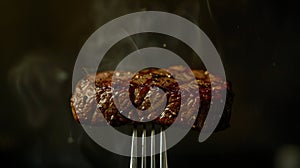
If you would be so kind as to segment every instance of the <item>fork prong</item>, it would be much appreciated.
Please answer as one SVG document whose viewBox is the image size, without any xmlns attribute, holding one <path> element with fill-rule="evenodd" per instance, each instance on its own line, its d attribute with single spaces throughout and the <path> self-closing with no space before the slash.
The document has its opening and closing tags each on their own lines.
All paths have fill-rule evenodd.
<svg viewBox="0 0 300 168">
<path fill-rule="evenodd" d="M 165 132 L 164 132 L 162 127 L 161 126 L 160 133 L 160 168 L 168 168 L 167 157 L 166 145 L 166 141 Z"/>
<path fill-rule="evenodd" d="M 143 126 L 142 137 L 142 151 L 141 164 L 141 168 L 146 168 L 146 150 L 147 146 L 146 141 L 147 136 L 146 135 L 146 128 L 147 127 Z"/>
<path fill-rule="evenodd" d="M 160 127 L 160 138 L 159 143 L 160 149 L 159 147 L 160 153 L 160 168 L 168 168 L 167 156 L 166 145 L 166 137 L 162 127 Z M 137 148 L 137 129 L 135 126 L 132 133 L 131 153 L 130 164 L 130 168 L 138 168 Z M 147 158 L 146 153 L 146 147 L 147 149 L 146 141 L 147 135 L 146 137 L 147 132 L 146 128 L 144 125 L 142 132 L 142 143 L 141 147 L 142 147 L 141 153 L 142 151 L 141 164 L 141 168 L 146 168 L 147 164 L 146 163 Z M 150 148 L 151 156 L 150 167 L 152 168 L 156 168 L 155 149 L 156 148 L 155 143 L 155 128 L 153 124 L 151 131 L 151 150 Z"/>
<path fill-rule="evenodd" d="M 156 166 L 155 153 L 155 129 L 153 124 L 151 131 L 151 154 L 150 158 L 151 158 L 150 166 L 151 168 L 155 168 L 156 167 L 155 164 Z"/>
<path fill-rule="evenodd" d="M 137 154 L 137 130 L 138 129 L 134 128 L 132 133 L 132 137 L 131 150 L 130 166 L 130 168 L 137 168 L 137 156 L 136 158 Z"/>
</svg>

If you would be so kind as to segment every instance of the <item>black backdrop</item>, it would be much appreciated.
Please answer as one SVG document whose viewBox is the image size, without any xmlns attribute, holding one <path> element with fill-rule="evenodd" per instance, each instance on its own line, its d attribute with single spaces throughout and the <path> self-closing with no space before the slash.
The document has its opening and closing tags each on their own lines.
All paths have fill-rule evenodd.
<svg viewBox="0 0 300 168">
<path fill-rule="evenodd" d="M 167 11 L 181 15 L 194 22 L 199 23 L 218 48 L 226 71 L 227 78 L 232 82 L 235 95 L 231 123 L 231 127 L 225 131 L 217 133 L 201 144 L 197 142 L 197 133 L 192 131 L 177 145 L 168 151 L 170 167 L 190 167 L 196 164 L 203 167 L 283 167 L 294 162 L 299 164 L 300 160 L 299 112 L 298 107 L 300 81 L 298 75 L 299 48 L 300 42 L 299 10 L 296 4 L 289 1 L 282 2 L 253 0 L 233 1 L 211 0 L 210 6 L 213 19 L 209 18 L 204 1 L 119 1 L 115 0 L 107 2 L 92 0 L 85 1 L 75 0 L 47 0 L 43 1 L 33 0 L 24 1 L 12 0 L 2 0 L 0 4 L 1 55 L 0 68 L 1 79 L 0 88 L 1 92 L 0 143 L 1 164 L 11 166 L 34 167 L 128 167 L 129 158 L 113 154 L 103 149 L 92 142 L 72 119 L 69 103 L 69 99 L 71 95 L 71 78 L 73 66 L 80 48 L 92 32 L 109 20 L 128 13 L 143 10 L 160 10 Z"/>
</svg>

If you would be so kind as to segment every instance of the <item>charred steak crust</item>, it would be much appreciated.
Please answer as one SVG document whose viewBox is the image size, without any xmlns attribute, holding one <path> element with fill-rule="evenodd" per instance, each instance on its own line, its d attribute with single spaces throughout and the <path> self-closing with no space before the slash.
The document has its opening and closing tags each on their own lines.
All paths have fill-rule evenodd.
<svg viewBox="0 0 300 168">
<path fill-rule="evenodd" d="M 194 70 L 192 71 L 197 81 L 199 87 L 200 99 L 192 94 L 188 95 L 179 95 L 179 87 L 176 80 L 182 76 L 185 79 L 193 79 L 193 77 L 188 75 L 186 68 L 179 66 L 175 66 L 168 69 L 180 75 L 175 78 L 163 69 L 156 69 L 152 68 L 143 70 L 136 74 L 131 74 L 131 72 L 115 72 L 115 77 L 114 82 L 118 82 L 118 86 L 126 86 L 121 83 L 130 75 L 134 75 L 130 83 L 129 92 L 130 96 L 130 100 L 124 98 L 125 93 L 119 92 L 117 97 L 113 97 L 112 92 L 112 77 L 114 72 L 112 71 L 97 73 L 95 77 L 88 75 L 83 79 L 78 82 L 74 93 L 71 99 L 71 106 L 73 115 L 76 121 L 83 124 L 96 125 L 109 124 L 113 126 L 119 126 L 127 124 L 138 124 L 138 122 L 128 119 L 138 114 L 130 111 L 130 108 L 119 111 L 115 106 L 114 101 L 122 100 L 123 105 L 126 107 L 131 103 L 138 109 L 147 109 L 150 105 L 155 107 L 160 105 L 160 98 L 155 99 L 155 101 L 150 104 L 149 97 L 152 94 L 149 87 L 154 86 L 161 88 L 166 94 L 168 100 L 163 112 L 155 111 L 148 115 L 153 115 L 160 116 L 150 122 L 166 126 L 171 125 L 178 116 L 180 120 L 180 125 L 184 126 L 188 124 L 193 125 L 192 129 L 201 130 L 208 112 L 211 104 L 218 101 L 223 101 L 218 93 L 222 90 L 227 89 L 226 101 L 223 113 L 220 121 L 215 131 L 223 130 L 229 126 L 233 96 L 231 85 L 229 82 L 225 82 L 221 79 L 213 75 L 209 75 L 207 71 L 201 70 Z M 200 108 L 197 116 L 191 113 L 192 110 L 196 110 L 194 106 L 196 101 L 200 102 Z M 194 85 L 190 85 L 190 81 L 188 80 L 184 83 L 182 88 L 188 91 Z M 187 106 L 180 106 L 181 97 L 179 96 L 187 96 Z M 212 98 L 211 93 L 211 89 L 217 92 L 217 96 Z M 185 108 L 181 114 L 180 116 L 178 114 L 180 108 Z M 194 123 L 190 123 L 192 119 L 196 119 Z M 214 86 L 210 85 L 213 80 Z M 95 78 L 95 82 L 91 81 Z M 155 96 L 159 97 L 159 95 L 153 95 Z"/>
</svg>

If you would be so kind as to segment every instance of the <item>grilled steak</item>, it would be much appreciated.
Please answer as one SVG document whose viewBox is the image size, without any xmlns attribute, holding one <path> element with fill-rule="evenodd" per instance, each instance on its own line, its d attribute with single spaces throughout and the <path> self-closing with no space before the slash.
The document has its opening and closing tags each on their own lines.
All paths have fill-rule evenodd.
<svg viewBox="0 0 300 168">
<path fill-rule="evenodd" d="M 179 117 L 180 125 L 184 126 L 188 124 L 193 125 L 193 129 L 201 130 L 211 104 L 218 101 L 223 101 L 218 93 L 227 88 L 226 102 L 222 117 L 215 131 L 224 129 L 228 127 L 230 118 L 233 95 L 230 83 L 226 82 L 215 76 L 209 75 L 207 71 L 201 70 L 192 70 L 199 88 L 200 98 L 190 90 L 199 89 L 191 82 L 195 78 L 189 73 L 186 68 L 179 66 L 169 67 L 167 71 L 160 69 L 151 68 L 140 71 L 134 75 L 132 72 L 116 72 L 110 71 L 98 73 L 94 76 L 88 75 L 83 79 L 78 82 L 74 93 L 71 99 L 71 105 L 74 118 L 84 124 L 96 125 L 109 124 L 113 126 L 119 126 L 127 124 L 140 124 L 137 121 L 131 120 L 131 118 L 140 117 L 140 121 L 146 120 L 158 116 L 150 122 L 165 126 L 171 125 L 177 117 Z M 165 92 L 166 100 L 166 105 L 162 101 L 162 95 L 151 88 L 161 89 Z M 119 87 L 114 95 L 112 87 L 116 82 Z M 143 114 L 143 110 L 150 108 L 154 109 L 151 113 Z M 218 94 L 212 98 L 211 93 L 212 88 Z M 121 104 L 123 108 L 119 111 L 115 103 Z M 182 97 L 187 101 L 182 106 L 181 102 Z M 178 75 L 174 78 L 169 72 L 173 72 Z M 134 105 L 138 112 L 129 107 Z M 178 113 L 180 109 L 184 111 L 179 116 Z M 191 112 L 194 110 L 200 111 L 195 114 Z M 128 93 L 128 83 L 123 81 L 130 81 Z M 178 81 L 181 81 L 181 87 L 179 87 Z M 156 111 L 155 109 L 164 109 L 161 111 Z M 111 79 L 115 72 L 114 80 Z M 197 105 L 200 101 L 199 109 Z M 190 93 L 188 94 L 179 94 L 181 93 Z M 127 98 L 129 93 L 129 99 Z M 213 81 L 213 86 L 211 81 Z"/>
</svg>

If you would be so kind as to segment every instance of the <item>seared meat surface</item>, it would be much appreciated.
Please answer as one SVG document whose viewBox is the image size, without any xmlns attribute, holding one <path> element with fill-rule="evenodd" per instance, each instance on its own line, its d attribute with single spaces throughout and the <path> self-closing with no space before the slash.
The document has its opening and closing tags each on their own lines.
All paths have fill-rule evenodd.
<svg viewBox="0 0 300 168">
<path fill-rule="evenodd" d="M 227 91 L 225 106 L 222 117 L 217 127 L 216 131 L 224 129 L 228 127 L 230 118 L 233 95 L 230 83 L 226 82 L 219 78 L 203 70 L 192 70 L 193 74 L 189 73 L 186 68 L 179 66 L 169 67 L 168 70 L 151 68 L 140 71 L 138 73 L 126 72 L 118 72 L 110 71 L 97 73 L 95 77 L 90 75 L 79 81 L 77 85 L 74 93 L 71 99 L 71 105 L 74 118 L 84 124 L 96 125 L 109 124 L 113 126 L 119 126 L 127 124 L 139 124 L 141 123 L 130 119 L 133 118 L 138 118 L 142 121 L 147 121 L 165 126 L 171 125 L 177 117 L 179 117 L 180 125 L 184 126 L 188 124 L 193 125 L 193 129 L 201 130 L 211 104 L 218 101 L 223 101 L 219 92 L 226 89 Z M 218 94 L 212 98 L 211 94 L 212 89 Z M 199 89 L 200 97 L 193 91 L 193 89 Z M 144 110 L 149 108 L 154 109 L 149 113 L 145 113 Z M 118 110 L 116 103 L 121 105 L 122 109 Z M 157 91 L 160 89 L 166 94 L 164 95 Z M 188 101 L 181 104 L 181 98 Z M 164 104 L 162 95 L 166 97 L 166 101 Z M 192 113 L 193 110 L 200 111 L 197 113 Z M 133 111 L 132 104 L 137 110 Z M 176 74 L 176 78 L 169 73 Z M 196 78 L 196 83 L 191 81 Z M 161 112 L 155 109 L 163 109 Z M 182 114 L 178 113 L 181 108 Z M 200 102 L 200 107 L 196 104 Z M 181 85 L 179 86 L 179 80 Z"/>
</svg>

